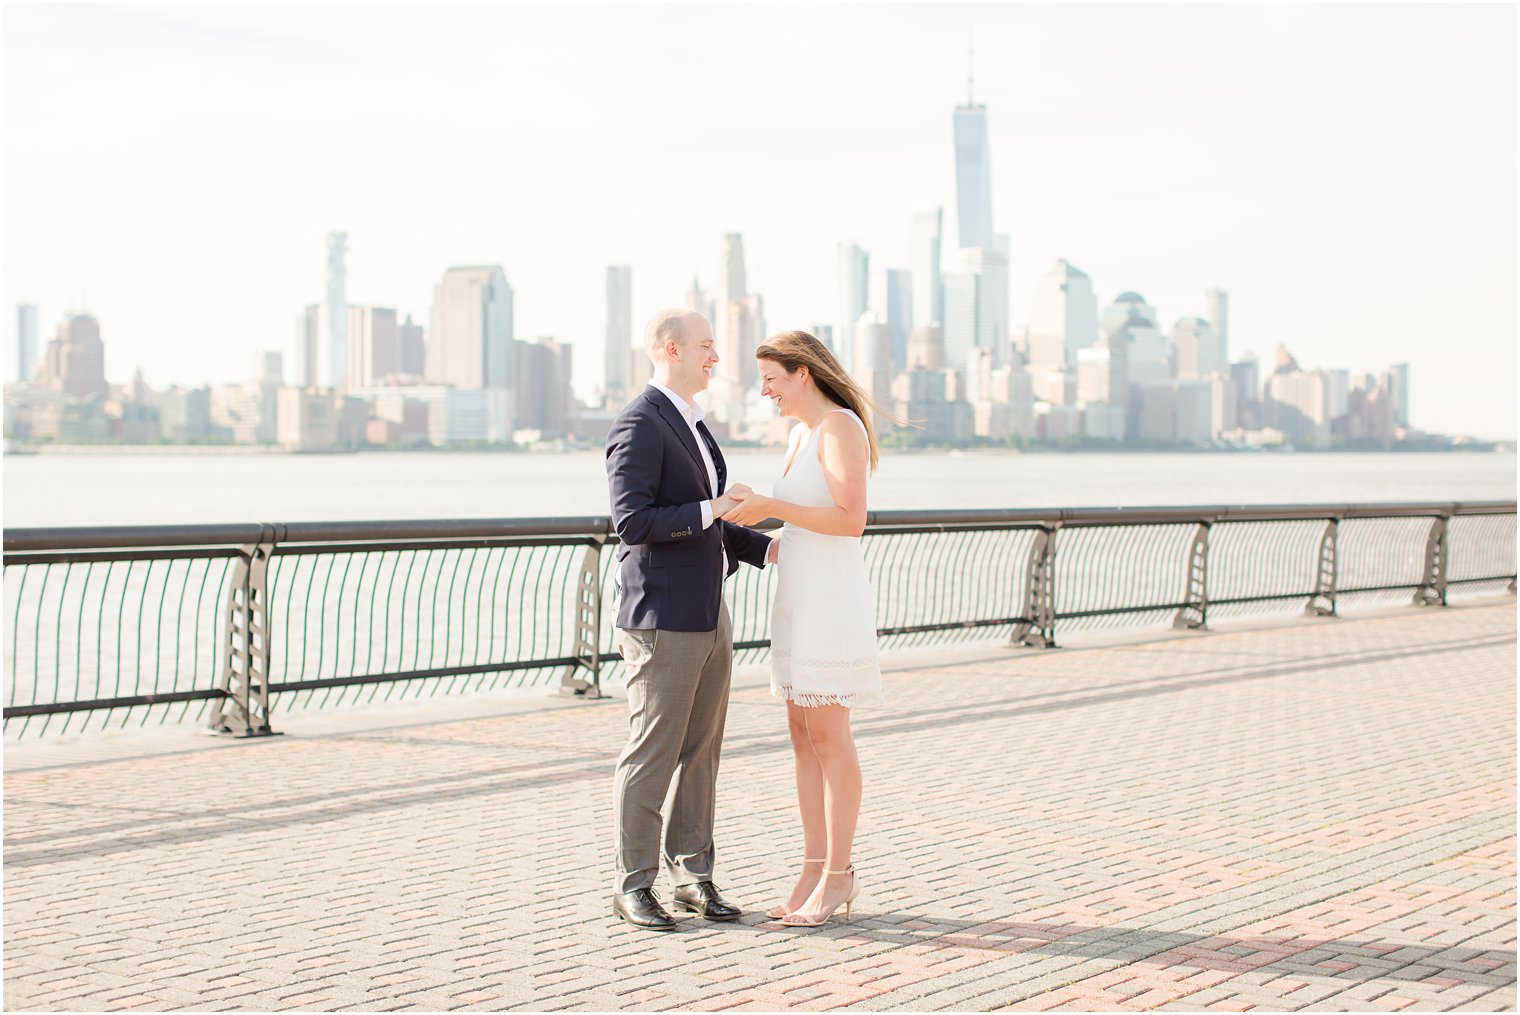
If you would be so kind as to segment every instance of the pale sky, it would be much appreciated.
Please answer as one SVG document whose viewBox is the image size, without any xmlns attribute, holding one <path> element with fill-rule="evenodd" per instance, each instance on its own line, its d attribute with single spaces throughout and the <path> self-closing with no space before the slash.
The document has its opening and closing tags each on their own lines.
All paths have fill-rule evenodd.
<svg viewBox="0 0 1520 1015">
<path fill-rule="evenodd" d="M 850 239 L 871 252 L 873 270 L 906 265 L 911 214 L 940 204 L 954 223 L 952 107 L 965 98 L 967 33 L 975 32 L 975 98 L 988 106 L 995 226 L 1012 237 L 1012 323 L 1023 324 L 1037 277 L 1060 256 L 1091 275 L 1101 303 L 1135 289 L 1160 310 L 1162 327 L 1201 311 L 1207 286 L 1231 293 L 1231 357 L 1285 343 L 1303 365 L 1376 373 L 1397 360 L 1411 363 L 1411 422 L 1424 429 L 1496 438 L 1516 435 L 1516 15 L 1515 6 L 284 6 L 8 6 L 4 8 L 4 294 L 8 348 L 18 302 L 37 303 L 41 344 L 68 310 L 86 308 L 100 318 L 110 380 L 125 381 L 140 364 L 150 385 L 243 380 L 263 347 L 288 351 L 298 313 L 322 296 L 325 232 L 349 232 L 349 301 L 397 308 L 426 324 L 433 286 L 450 264 L 501 263 L 516 293 L 516 335 L 574 342 L 577 391 L 586 396 L 601 381 L 604 266 L 632 265 L 636 327 L 659 307 L 679 303 L 694 271 L 713 290 L 724 232 L 744 234 L 751 290 L 764 296 L 770 331 L 833 321 L 836 303 L 835 243 Z"/>
</svg>

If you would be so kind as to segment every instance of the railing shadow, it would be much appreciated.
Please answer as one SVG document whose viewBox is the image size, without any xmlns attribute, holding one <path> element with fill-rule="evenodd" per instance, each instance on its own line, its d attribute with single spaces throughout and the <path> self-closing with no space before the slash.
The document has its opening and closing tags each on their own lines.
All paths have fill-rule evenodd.
<svg viewBox="0 0 1520 1015">
<path fill-rule="evenodd" d="M 332 820 L 339 820 L 427 803 L 471 800 L 558 784 L 608 779 L 617 745 L 598 750 L 579 744 L 551 749 L 566 756 L 546 760 L 541 758 L 474 772 L 404 780 L 360 790 L 347 786 L 328 792 L 281 798 L 265 804 L 247 801 L 229 807 L 171 816 L 160 810 L 149 818 L 37 836 L 9 836 L 4 861 L 6 867 L 25 867 L 55 862 L 66 856 L 93 856 Z M 916 711 L 857 723 L 856 734 L 862 740 L 1060 712 L 1224 685 L 1429 655 L 1511 645 L 1508 637 L 1481 637 L 1377 652 L 1347 652 L 1238 672 L 1229 666 L 1173 678 L 1160 677 L 1106 686 L 1095 693 L 1045 692 L 928 711 Z M 723 752 L 728 759 L 786 752 L 787 734 L 778 717 L 777 732 L 731 737 Z M 425 739 L 388 732 L 323 734 L 310 740 L 395 740 L 402 745 L 498 750 L 500 746 L 445 738 Z M 101 836 L 75 846 L 61 847 L 57 843 Z M 186 824 L 183 828 L 152 829 L 167 822 Z M 469 720 L 451 720 L 425 725 L 452 725 Z"/>
</svg>

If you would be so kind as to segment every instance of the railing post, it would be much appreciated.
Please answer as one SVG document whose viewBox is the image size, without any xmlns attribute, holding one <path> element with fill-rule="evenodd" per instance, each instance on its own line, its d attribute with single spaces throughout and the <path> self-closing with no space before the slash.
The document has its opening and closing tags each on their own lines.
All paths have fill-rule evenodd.
<svg viewBox="0 0 1520 1015">
<path fill-rule="evenodd" d="M 210 731 L 242 738 L 276 735 L 269 723 L 268 681 L 271 650 L 268 617 L 268 562 L 276 546 L 275 529 L 265 526 L 259 542 L 242 546 L 228 595 L 224 618 L 227 634 L 226 650 L 220 688 L 225 693 L 209 724 Z"/>
<path fill-rule="evenodd" d="M 1173 622 L 1173 628 L 1206 629 L 1207 615 L 1207 564 L 1210 523 L 1202 520 L 1198 525 L 1188 551 L 1185 604 L 1178 610 Z"/>
<path fill-rule="evenodd" d="M 1338 518 L 1331 518 L 1327 522 L 1320 541 L 1317 559 L 1317 571 L 1315 591 L 1306 606 L 1306 616 L 1336 616 L 1337 610 L 1336 597 L 1337 575 Z"/>
<path fill-rule="evenodd" d="M 1439 515 L 1434 518 L 1427 538 L 1422 582 L 1414 593 L 1414 605 L 1422 606 L 1433 605 L 1446 606 L 1448 543 L 1448 516 Z"/>
<path fill-rule="evenodd" d="M 576 638 L 574 651 L 575 663 L 567 668 L 561 677 L 560 694 L 590 699 L 603 697 L 599 684 L 600 668 L 600 645 L 602 611 L 601 578 L 601 554 L 606 542 L 606 536 L 594 536 L 585 553 L 577 585 L 576 602 Z M 589 674 L 589 680 L 579 674 L 583 669 Z"/>
<path fill-rule="evenodd" d="M 1010 646 L 1055 648 L 1054 633 L 1054 565 L 1056 526 L 1043 526 L 1037 531 L 1027 559 L 1025 584 L 1021 614 L 1030 619 L 1016 624 L 1010 639 Z"/>
</svg>

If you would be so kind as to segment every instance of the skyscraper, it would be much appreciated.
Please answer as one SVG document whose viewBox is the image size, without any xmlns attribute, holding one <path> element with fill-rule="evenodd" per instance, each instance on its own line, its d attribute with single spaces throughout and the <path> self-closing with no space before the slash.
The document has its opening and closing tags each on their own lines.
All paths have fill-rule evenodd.
<svg viewBox="0 0 1520 1015">
<path fill-rule="evenodd" d="M 500 265 L 449 268 L 435 289 L 427 357 L 427 380 L 434 384 L 451 384 L 458 390 L 487 390 L 488 439 L 498 443 L 510 441 L 512 427 L 511 398 L 515 372 L 513 368 L 513 292 Z"/>
<path fill-rule="evenodd" d="M 1202 378 L 1215 373 L 1228 375 L 1229 365 L 1225 357 L 1220 338 L 1210 322 L 1199 317 L 1183 317 L 1175 323 L 1171 333 L 1174 356 L 1174 374 L 1180 378 Z"/>
<path fill-rule="evenodd" d="M 1241 360 L 1231 364 L 1229 374 L 1237 401 L 1235 414 L 1237 425 L 1245 429 L 1258 429 L 1265 425 L 1262 412 L 1259 364 L 1255 354 L 1248 351 Z"/>
<path fill-rule="evenodd" d="M 913 284 L 914 326 L 944 323 L 944 296 L 942 276 L 942 235 L 943 213 L 941 207 L 913 215 L 910 254 L 910 268 Z"/>
<path fill-rule="evenodd" d="M 1327 379 L 1329 390 L 1328 415 L 1333 424 L 1336 419 L 1347 415 L 1351 377 L 1348 369 L 1329 369 L 1322 371 Z"/>
<path fill-rule="evenodd" d="M 405 320 L 398 327 L 400 354 L 400 372 L 408 377 L 420 379 L 425 374 L 426 366 L 424 329 L 422 325 L 414 323 L 409 313 Z"/>
<path fill-rule="evenodd" d="M 1127 384 L 1127 378 L 1121 370 L 1122 362 L 1122 352 L 1116 354 L 1116 350 L 1105 343 L 1078 351 L 1075 367 L 1077 386 L 1077 397 L 1079 401 L 1123 405 L 1127 393 L 1123 389 Z"/>
<path fill-rule="evenodd" d="M 605 310 L 604 385 L 605 397 L 621 406 L 629 393 L 632 363 L 630 353 L 632 345 L 631 288 L 631 266 L 609 266 L 606 271 Z"/>
<path fill-rule="evenodd" d="M 869 255 L 864 249 L 853 243 L 840 242 L 837 247 L 839 299 L 838 314 L 834 329 L 832 350 L 842 365 L 849 369 L 855 362 L 853 341 L 855 324 L 868 307 L 869 279 Z"/>
<path fill-rule="evenodd" d="M 913 324 L 914 287 L 911 273 L 901 269 L 886 269 L 885 278 L 886 322 L 891 334 L 894 370 L 900 370 L 906 361 L 907 343 Z"/>
<path fill-rule="evenodd" d="M 40 379 L 43 385 L 67 395 L 80 396 L 97 395 L 104 400 L 109 390 L 104 377 L 103 361 L 104 353 L 98 321 L 90 315 L 72 315 L 58 327 L 56 336 L 49 344 Z"/>
<path fill-rule="evenodd" d="M 1288 366 L 1280 367 L 1267 379 L 1263 398 L 1268 424 L 1282 431 L 1290 443 L 1327 446 L 1331 437 L 1330 396 L 1329 377 L 1322 371 L 1302 371 L 1295 362 Z"/>
<path fill-rule="evenodd" d="M 1231 365 L 1230 376 L 1235 382 L 1243 401 L 1257 400 L 1260 395 L 1260 376 L 1258 360 L 1254 353 L 1247 352 L 1242 359 Z"/>
<path fill-rule="evenodd" d="M 1218 344 L 1220 362 L 1229 364 L 1228 313 L 1228 292 L 1218 288 L 1208 288 L 1205 293 L 1205 318 L 1213 328 Z"/>
<path fill-rule="evenodd" d="M 746 394 L 759 388 L 758 365 L 753 353 L 762 340 L 765 326 L 763 298 L 756 293 L 729 301 L 727 314 L 721 322 L 724 339 L 718 350 L 719 364 L 714 368 L 707 403 L 713 420 L 728 424 L 736 434 L 744 423 L 746 411 Z"/>
<path fill-rule="evenodd" d="M 731 364 L 735 362 L 738 355 L 738 338 L 730 333 L 731 304 L 742 302 L 747 294 L 747 285 L 744 253 L 741 233 L 728 233 L 724 237 L 718 285 L 713 311 L 716 319 L 710 320 L 714 332 L 715 344 L 720 360 L 728 359 Z"/>
<path fill-rule="evenodd" d="M 22 382 L 29 380 L 35 363 L 37 330 L 37 314 L 35 305 L 20 303 L 17 307 L 15 381 Z"/>
<path fill-rule="evenodd" d="M 994 366 L 1005 366 L 1011 359 L 1008 326 L 1007 259 L 989 248 L 963 248 L 957 252 L 957 269 L 944 275 L 944 347 L 947 367 L 962 371 L 967 368 L 968 356 L 973 348 L 990 349 Z"/>
<path fill-rule="evenodd" d="M 714 320 L 716 313 L 714 302 L 701 288 L 698 278 L 694 273 L 691 285 L 686 293 L 684 307 L 702 315 L 715 327 L 717 326 Z"/>
<path fill-rule="evenodd" d="M 958 245 L 962 248 L 978 247 L 991 251 L 998 249 L 994 233 L 991 199 L 990 161 L 985 105 L 975 103 L 972 93 L 972 78 L 968 67 L 968 94 L 966 104 L 956 107 L 954 114 L 954 133 L 958 219 Z"/>
<path fill-rule="evenodd" d="M 744 301 L 746 331 L 742 334 L 739 352 L 739 361 L 733 372 L 737 374 L 744 389 L 759 389 L 759 365 L 754 355 L 755 350 L 768 337 L 763 298 L 760 294 L 748 294 Z"/>
<path fill-rule="evenodd" d="M 1075 366 L 1078 350 L 1096 345 L 1098 336 L 1097 305 L 1090 278 L 1065 260 L 1060 258 L 1040 279 L 1034 296 L 1029 329 L 1029 358 L 1031 363 L 1069 367 Z"/>
<path fill-rule="evenodd" d="M 382 383 L 386 377 L 401 373 L 401 348 L 399 328 L 395 309 L 359 306 L 350 306 L 348 327 L 349 363 L 347 375 L 349 389 L 367 387 Z"/>
<path fill-rule="evenodd" d="M 856 350 L 856 358 L 849 368 L 856 379 L 880 404 L 887 404 L 891 397 L 891 383 L 894 372 L 891 328 L 874 312 L 868 310 L 861 315 L 855 326 L 854 346 Z"/>
<path fill-rule="evenodd" d="M 259 443 L 274 443 L 278 436 L 278 409 L 279 393 L 283 385 L 283 355 L 278 351 L 264 351 L 259 355 L 258 366 L 259 373 L 257 382 L 259 409 L 255 440 Z"/>
<path fill-rule="evenodd" d="M 939 325 L 924 325 L 915 329 L 910 336 L 905 362 L 900 366 L 900 370 L 909 371 L 920 369 L 938 371 L 945 367 L 945 353 L 942 329 Z"/>
<path fill-rule="evenodd" d="M 321 308 L 319 304 L 309 304 L 296 322 L 295 345 L 295 376 L 293 380 L 296 386 L 304 388 L 320 386 Z"/>
<path fill-rule="evenodd" d="M 1407 362 L 1392 365 L 1389 370 L 1387 385 L 1391 393 L 1393 422 L 1396 426 L 1409 427 L 1409 366 Z"/>
<path fill-rule="evenodd" d="M 1140 392 L 1143 386 L 1162 382 L 1172 377 L 1169 341 L 1155 324 L 1156 312 L 1139 293 L 1128 291 L 1120 294 L 1104 311 L 1100 334 L 1100 342 L 1110 353 L 1109 362 L 1114 374 L 1109 399 L 1110 404 L 1123 407 L 1126 413 L 1123 432 L 1133 435 L 1139 434 Z"/>
<path fill-rule="evenodd" d="M 346 299 L 346 232 L 330 232 L 326 238 L 327 253 L 324 316 L 326 328 L 326 374 L 323 379 L 326 385 L 340 391 L 347 389 L 348 347 L 348 315 Z"/>
<path fill-rule="evenodd" d="M 520 368 L 517 387 L 517 426 L 539 430 L 543 437 L 557 436 L 566 432 L 573 407 L 571 366 L 574 354 L 570 345 L 545 336 L 536 342 L 517 343 Z"/>
</svg>

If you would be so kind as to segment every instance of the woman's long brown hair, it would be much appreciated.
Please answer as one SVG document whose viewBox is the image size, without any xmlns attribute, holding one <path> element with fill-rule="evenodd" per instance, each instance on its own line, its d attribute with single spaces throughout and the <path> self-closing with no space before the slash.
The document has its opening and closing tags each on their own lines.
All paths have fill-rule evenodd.
<svg viewBox="0 0 1520 1015">
<path fill-rule="evenodd" d="M 786 331 L 773 336 L 756 349 L 756 358 L 776 362 L 792 375 L 799 367 L 806 366 L 819 390 L 827 398 L 843 408 L 852 410 L 865 426 L 869 444 L 871 471 L 875 471 L 879 458 L 879 444 L 869 417 L 874 414 L 896 425 L 905 425 L 905 421 L 880 406 L 844 369 L 829 349 L 813 335 L 800 331 Z"/>
</svg>

